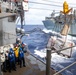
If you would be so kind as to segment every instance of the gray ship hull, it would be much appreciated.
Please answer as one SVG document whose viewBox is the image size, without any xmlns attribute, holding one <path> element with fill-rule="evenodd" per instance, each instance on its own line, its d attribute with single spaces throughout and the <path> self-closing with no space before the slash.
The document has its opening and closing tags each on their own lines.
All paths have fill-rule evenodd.
<svg viewBox="0 0 76 75">
<path fill-rule="evenodd" d="M 53 21 L 48 19 L 49 20 L 44 20 L 43 23 L 46 29 L 48 30 L 52 30 L 58 32 L 60 32 L 62 29 L 64 25 L 65 24 L 58 24 L 54 22 Z M 76 24 L 72 24 L 71 26 L 70 24 L 70 30 L 68 34 L 71 35 L 72 35 L 76 36 Z"/>
</svg>

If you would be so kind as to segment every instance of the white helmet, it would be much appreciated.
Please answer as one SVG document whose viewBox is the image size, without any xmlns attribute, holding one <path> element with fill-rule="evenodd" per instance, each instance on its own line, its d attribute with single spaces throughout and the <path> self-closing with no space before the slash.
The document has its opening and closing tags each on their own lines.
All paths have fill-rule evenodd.
<svg viewBox="0 0 76 75">
<path fill-rule="evenodd" d="M 2 49 L 0 53 L 3 53 L 3 51 Z"/>
<path fill-rule="evenodd" d="M 17 38 L 17 40 L 20 40 L 20 38 Z"/>
<path fill-rule="evenodd" d="M 10 47 L 13 48 L 14 48 L 13 44 L 10 44 Z"/>
</svg>

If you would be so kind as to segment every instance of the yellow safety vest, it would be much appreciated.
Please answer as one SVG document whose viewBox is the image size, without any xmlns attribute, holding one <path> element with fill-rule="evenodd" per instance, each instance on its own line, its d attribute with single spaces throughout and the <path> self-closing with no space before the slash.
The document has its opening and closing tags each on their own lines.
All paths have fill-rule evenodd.
<svg viewBox="0 0 76 75">
<path fill-rule="evenodd" d="M 13 49 L 16 57 L 20 56 L 19 55 L 19 48 L 15 48 Z"/>
</svg>

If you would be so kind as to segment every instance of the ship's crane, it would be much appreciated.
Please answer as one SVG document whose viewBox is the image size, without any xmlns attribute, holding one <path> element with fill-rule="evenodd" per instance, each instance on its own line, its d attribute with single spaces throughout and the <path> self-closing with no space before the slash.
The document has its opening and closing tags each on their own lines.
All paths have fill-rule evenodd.
<svg viewBox="0 0 76 75">
<path fill-rule="evenodd" d="M 72 8 L 69 9 L 69 6 L 67 2 L 65 1 L 64 0 L 63 7 L 63 11 L 60 11 L 64 14 L 68 14 L 71 10 L 72 12 Z"/>
</svg>

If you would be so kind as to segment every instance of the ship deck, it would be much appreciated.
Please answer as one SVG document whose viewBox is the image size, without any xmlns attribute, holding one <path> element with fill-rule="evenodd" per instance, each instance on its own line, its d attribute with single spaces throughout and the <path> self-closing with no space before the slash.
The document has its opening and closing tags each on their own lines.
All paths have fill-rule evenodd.
<svg viewBox="0 0 76 75">
<path fill-rule="evenodd" d="M 17 67 L 17 70 L 15 71 L 11 71 L 11 73 L 7 72 L 3 73 L 3 75 L 46 75 L 46 65 L 34 57 L 28 53 L 25 53 L 25 57 L 26 67 L 24 67 L 20 68 L 18 64 L 16 67 Z M 55 73 L 55 70 L 51 69 L 52 75 Z"/>
</svg>

